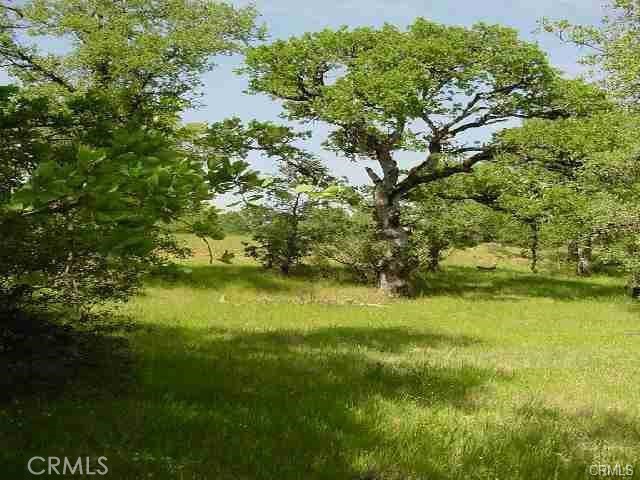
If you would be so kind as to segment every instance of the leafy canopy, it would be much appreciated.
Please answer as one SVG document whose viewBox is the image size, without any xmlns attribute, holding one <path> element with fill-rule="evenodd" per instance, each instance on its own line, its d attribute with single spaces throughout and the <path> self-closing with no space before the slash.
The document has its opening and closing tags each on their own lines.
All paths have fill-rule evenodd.
<svg viewBox="0 0 640 480">
<path fill-rule="evenodd" d="M 0 62 L 26 85 L 56 87 L 63 92 L 94 96 L 93 101 L 106 102 L 115 118 L 126 121 L 131 114 L 141 115 L 149 120 L 158 115 L 172 115 L 194 104 L 194 95 L 201 83 L 201 74 L 213 68 L 213 56 L 239 52 L 250 40 L 262 35 L 254 26 L 256 11 L 251 7 L 238 9 L 226 3 L 200 0 L 116 0 L 28 0 L 17 7 L 1 2 L 0 10 Z M 42 50 L 34 43 L 26 43 L 24 35 L 17 36 L 17 32 L 25 32 L 32 37 L 59 39 L 69 47 L 60 53 Z"/>
<path fill-rule="evenodd" d="M 585 105 L 568 100 L 588 94 L 595 96 L 588 86 L 576 81 L 561 80 L 557 72 L 550 66 L 544 53 L 535 45 L 519 40 L 515 31 L 506 27 L 478 24 L 471 28 L 441 25 L 419 18 L 406 32 L 388 24 L 378 30 L 370 28 L 327 30 L 248 49 L 245 71 L 250 75 L 250 91 L 267 93 L 284 101 L 284 107 L 290 119 L 307 121 L 322 120 L 338 127 L 331 136 L 330 145 L 339 150 L 354 155 L 373 156 L 382 145 L 395 150 L 430 150 L 434 153 L 464 154 L 481 148 L 466 148 L 456 143 L 455 138 L 466 130 L 504 122 L 517 117 L 556 116 L 579 112 Z"/>
</svg>

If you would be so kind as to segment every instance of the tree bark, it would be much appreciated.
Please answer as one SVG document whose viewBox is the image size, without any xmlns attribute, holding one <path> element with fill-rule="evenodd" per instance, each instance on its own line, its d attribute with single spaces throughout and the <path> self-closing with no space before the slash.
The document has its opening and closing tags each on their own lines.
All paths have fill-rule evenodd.
<svg viewBox="0 0 640 480">
<path fill-rule="evenodd" d="M 592 243 L 590 238 L 583 241 L 578 244 L 577 252 L 578 256 L 577 267 L 577 275 L 585 277 L 592 275 Z"/>
<path fill-rule="evenodd" d="M 384 241 L 385 245 L 384 253 L 379 265 L 378 287 L 391 296 L 409 296 L 413 294 L 413 286 L 411 280 L 412 274 L 417 264 L 409 252 L 409 231 L 401 224 L 401 210 L 399 198 L 389 195 L 382 184 L 378 184 L 375 189 L 375 219 L 377 223 L 380 239 Z"/>
<path fill-rule="evenodd" d="M 283 275 L 287 276 L 291 273 L 290 272 L 291 263 L 289 259 L 288 259 L 281 263 L 280 267 L 280 271 Z"/>
<path fill-rule="evenodd" d="M 204 237 L 200 237 L 207 247 L 208 251 L 209 259 L 209 264 L 212 265 L 214 261 L 213 252 L 210 244 L 206 237 L 202 236 Z"/>
<path fill-rule="evenodd" d="M 442 249 L 440 245 L 434 244 L 429 246 L 428 253 L 429 256 L 427 262 L 427 270 L 430 272 L 437 272 L 440 268 L 440 256 Z"/>
</svg>

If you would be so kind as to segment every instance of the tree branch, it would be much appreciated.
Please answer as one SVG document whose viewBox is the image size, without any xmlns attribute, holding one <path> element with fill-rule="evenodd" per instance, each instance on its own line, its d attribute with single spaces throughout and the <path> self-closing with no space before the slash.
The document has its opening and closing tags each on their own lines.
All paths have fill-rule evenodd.
<svg viewBox="0 0 640 480">
<path fill-rule="evenodd" d="M 37 63 L 36 58 L 23 51 L 17 46 L 14 50 L 8 51 L 0 51 L 0 55 L 3 55 L 12 66 L 23 69 L 34 71 L 51 81 L 63 87 L 71 92 L 76 91 L 75 87 L 65 80 L 65 79 L 54 72 L 49 70 Z"/>
<path fill-rule="evenodd" d="M 378 185 L 382 183 L 382 179 L 378 176 L 374 170 L 369 167 L 366 167 L 365 169 L 370 178 L 375 185 Z"/>
<path fill-rule="evenodd" d="M 3 9 L 10 12 L 14 14 L 20 18 L 24 18 L 24 15 L 22 11 L 19 7 L 13 7 L 8 5 L 2 4 L 0 4 L 0 9 Z"/>
<path fill-rule="evenodd" d="M 437 169 L 431 158 L 410 170 L 406 178 L 398 184 L 393 193 L 394 196 L 405 197 L 414 187 L 462 173 L 469 173 L 477 163 L 493 159 L 496 153 L 495 147 L 488 147 L 481 151 L 456 164 L 450 165 Z M 430 166 L 431 171 L 426 175 L 421 174 L 423 170 Z"/>
<path fill-rule="evenodd" d="M 440 199 L 455 201 L 472 201 L 497 211 L 511 214 L 512 212 L 499 204 L 498 201 L 499 196 L 486 193 L 474 193 L 466 195 L 454 195 L 447 193 L 441 192 L 436 194 Z"/>
<path fill-rule="evenodd" d="M 511 116 L 518 116 L 516 115 L 511 115 L 504 117 L 495 116 L 492 112 L 487 112 L 475 121 L 464 124 L 450 131 L 449 133 L 451 136 L 455 136 L 460 133 L 467 130 L 474 128 L 491 125 L 504 122 L 509 120 Z"/>
</svg>

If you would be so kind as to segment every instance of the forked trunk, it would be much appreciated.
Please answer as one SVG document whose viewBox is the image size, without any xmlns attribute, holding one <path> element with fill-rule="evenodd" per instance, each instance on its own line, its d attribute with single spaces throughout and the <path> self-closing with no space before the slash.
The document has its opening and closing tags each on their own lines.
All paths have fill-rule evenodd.
<svg viewBox="0 0 640 480">
<path fill-rule="evenodd" d="M 409 250 L 409 234 L 401 222 L 401 213 L 399 199 L 390 197 L 382 186 L 377 186 L 375 192 L 375 219 L 377 223 L 379 236 L 385 245 L 384 253 L 379 265 L 378 286 L 388 294 L 392 296 L 409 296 L 413 293 L 412 274 L 415 269 L 416 264 Z"/>
</svg>

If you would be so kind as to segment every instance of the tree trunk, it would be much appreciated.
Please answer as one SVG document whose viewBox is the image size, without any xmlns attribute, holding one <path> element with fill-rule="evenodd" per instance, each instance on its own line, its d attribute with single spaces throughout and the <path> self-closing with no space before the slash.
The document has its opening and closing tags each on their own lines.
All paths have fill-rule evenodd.
<svg viewBox="0 0 640 480">
<path fill-rule="evenodd" d="M 592 273 L 592 243 L 590 238 L 584 241 L 579 243 L 577 250 L 578 255 L 577 270 L 577 276 L 590 276 Z"/>
<path fill-rule="evenodd" d="M 430 272 L 436 272 L 439 270 L 440 260 L 440 255 L 442 250 L 440 246 L 435 244 L 429 246 L 428 251 L 427 270 Z"/>
<path fill-rule="evenodd" d="M 298 193 L 295 200 L 289 219 L 290 221 L 289 230 L 287 236 L 285 248 L 286 248 L 284 261 L 280 266 L 281 273 L 287 277 L 290 273 L 291 267 L 295 264 L 299 256 L 299 211 L 302 194 Z"/>
<path fill-rule="evenodd" d="M 633 273 L 629 281 L 628 287 L 630 296 L 636 300 L 640 299 L 640 273 Z"/>
<path fill-rule="evenodd" d="M 531 229 L 530 247 L 531 257 L 531 271 L 534 273 L 538 273 L 539 251 L 539 227 L 538 222 L 534 221 L 529 224 Z"/>
<path fill-rule="evenodd" d="M 382 257 L 377 264 L 378 287 L 391 296 L 409 296 L 413 294 L 412 276 L 418 265 L 417 259 L 411 254 L 409 229 L 405 228 L 401 220 L 401 196 L 407 192 L 400 188 L 398 183 L 400 172 L 397 162 L 393 158 L 390 151 L 390 145 L 401 140 L 403 125 L 389 138 L 389 142 L 381 143 L 375 139 L 367 138 L 383 173 L 382 179 L 370 168 L 366 169 L 374 184 L 374 215 L 377 227 L 378 238 L 384 243 L 384 251 Z"/>
<path fill-rule="evenodd" d="M 280 270 L 283 275 L 288 276 L 290 273 L 291 262 L 288 259 L 283 262 L 282 262 L 280 266 Z"/>
<path fill-rule="evenodd" d="M 578 251 L 578 241 L 576 240 L 570 240 L 567 245 L 567 261 L 576 264 L 579 258 Z"/>
<path fill-rule="evenodd" d="M 382 185 L 377 185 L 375 189 L 375 219 L 377 223 L 379 238 L 385 242 L 384 253 L 379 265 L 378 286 L 388 294 L 392 296 L 410 296 L 413 292 L 411 281 L 412 274 L 417 264 L 409 252 L 409 233 L 401 223 L 401 212 L 399 198 L 391 198 Z"/>
<path fill-rule="evenodd" d="M 202 236 L 204 237 L 200 237 L 207 247 L 208 251 L 209 259 L 209 264 L 212 265 L 214 261 L 213 252 L 210 244 L 206 237 Z"/>
</svg>

